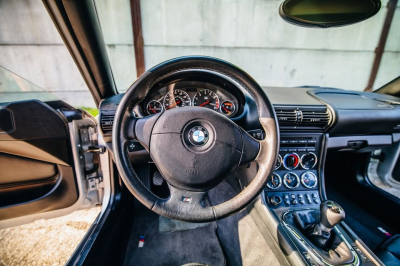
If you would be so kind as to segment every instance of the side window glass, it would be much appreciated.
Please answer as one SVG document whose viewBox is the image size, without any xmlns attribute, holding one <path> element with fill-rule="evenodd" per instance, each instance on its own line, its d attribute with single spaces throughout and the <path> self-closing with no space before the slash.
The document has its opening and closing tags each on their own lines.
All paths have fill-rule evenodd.
<svg viewBox="0 0 400 266">
<path fill-rule="evenodd" d="M 28 100 L 36 99 L 44 102 L 57 100 L 57 97 L 36 85 L 28 81 L 8 70 L 0 66 L 0 103 Z"/>
</svg>

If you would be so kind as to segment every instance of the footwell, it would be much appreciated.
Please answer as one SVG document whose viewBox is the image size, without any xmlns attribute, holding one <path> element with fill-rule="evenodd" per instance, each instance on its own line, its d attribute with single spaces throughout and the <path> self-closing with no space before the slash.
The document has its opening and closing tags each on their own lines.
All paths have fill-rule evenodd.
<svg viewBox="0 0 400 266">
<path fill-rule="evenodd" d="M 216 224 L 213 222 L 206 226 L 184 231 L 165 233 L 159 233 L 159 216 L 141 205 L 137 210 L 137 214 L 132 225 L 132 229 L 125 259 L 125 265 L 183 265 L 192 263 L 210 265 L 216 266 L 221 265 L 225 265 L 225 258 L 217 237 L 215 230 Z"/>
</svg>

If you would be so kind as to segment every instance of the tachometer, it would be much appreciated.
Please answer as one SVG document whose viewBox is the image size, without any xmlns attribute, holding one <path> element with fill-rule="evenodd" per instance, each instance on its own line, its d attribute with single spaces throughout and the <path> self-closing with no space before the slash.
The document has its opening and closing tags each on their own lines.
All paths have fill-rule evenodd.
<svg viewBox="0 0 400 266">
<path fill-rule="evenodd" d="M 161 103 L 157 101 L 153 100 L 149 102 L 146 107 L 146 110 L 149 115 L 160 113 L 163 109 L 163 107 Z"/>
<path fill-rule="evenodd" d="M 173 98 L 170 94 L 170 92 L 167 93 L 164 98 L 164 106 L 166 110 L 173 108 L 191 106 L 191 98 L 185 91 L 177 89 L 173 91 Z"/>
<path fill-rule="evenodd" d="M 205 107 L 213 110 L 218 111 L 220 105 L 219 100 L 219 99 L 216 93 L 210 90 L 206 89 L 201 89 L 194 97 L 193 102 L 193 106 Z"/>
</svg>

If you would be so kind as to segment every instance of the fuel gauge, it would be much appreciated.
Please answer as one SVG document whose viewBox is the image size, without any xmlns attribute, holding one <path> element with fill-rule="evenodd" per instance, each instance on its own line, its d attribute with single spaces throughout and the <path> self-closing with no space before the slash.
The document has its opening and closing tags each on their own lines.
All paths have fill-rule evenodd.
<svg viewBox="0 0 400 266">
<path fill-rule="evenodd" d="M 236 108 L 233 102 L 229 101 L 226 101 L 222 102 L 220 109 L 222 113 L 226 115 L 227 116 L 228 116 L 232 115 L 235 111 Z"/>
<path fill-rule="evenodd" d="M 163 107 L 161 103 L 157 101 L 153 100 L 147 104 L 146 110 L 149 115 L 160 113 L 163 109 Z"/>
</svg>

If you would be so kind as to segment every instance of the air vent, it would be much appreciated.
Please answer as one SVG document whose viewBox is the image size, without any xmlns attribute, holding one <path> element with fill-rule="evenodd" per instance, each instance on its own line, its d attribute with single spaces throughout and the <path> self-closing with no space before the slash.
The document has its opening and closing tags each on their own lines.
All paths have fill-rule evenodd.
<svg viewBox="0 0 400 266">
<path fill-rule="evenodd" d="M 101 115 L 101 126 L 103 133 L 109 133 L 111 132 L 113 127 L 114 115 L 103 115 L 105 114 Z"/>
<path fill-rule="evenodd" d="M 306 126 L 325 128 L 329 123 L 329 114 L 327 110 L 323 111 L 312 111 L 308 110 L 310 111 L 302 111 L 302 121 L 300 125 L 308 127 Z"/>
<path fill-rule="evenodd" d="M 321 131 L 325 129 L 329 125 L 330 121 L 330 114 L 326 107 L 291 107 L 275 106 L 275 109 L 278 120 L 279 125 L 281 130 L 300 130 Z"/>
<path fill-rule="evenodd" d="M 299 119 L 299 112 L 296 110 L 287 110 L 283 109 L 277 110 L 276 108 L 276 113 L 278 120 L 280 126 L 296 126 Z"/>
</svg>

